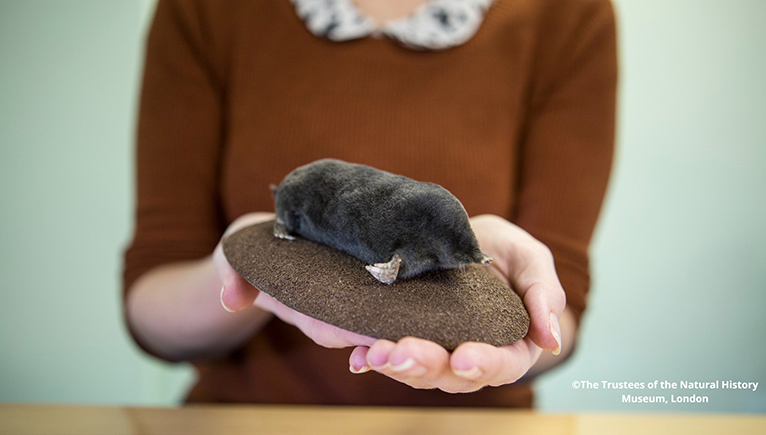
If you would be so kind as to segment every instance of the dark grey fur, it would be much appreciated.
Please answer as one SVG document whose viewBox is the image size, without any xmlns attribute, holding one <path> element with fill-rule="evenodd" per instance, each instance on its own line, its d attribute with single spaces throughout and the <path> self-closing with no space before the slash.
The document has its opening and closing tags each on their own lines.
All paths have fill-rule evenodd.
<svg viewBox="0 0 766 435">
<path fill-rule="evenodd" d="M 464 207 L 452 194 L 439 185 L 421 182 L 366 166 L 330 159 L 323 159 L 298 168 L 291 172 L 274 191 L 277 220 L 289 234 L 295 234 L 345 252 L 369 264 L 388 262 L 397 253 L 401 259 L 398 278 L 408 278 L 431 270 L 456 268 L 473 262 L 486 263 L 489 259 L 479 248 Z"/>
</svg>

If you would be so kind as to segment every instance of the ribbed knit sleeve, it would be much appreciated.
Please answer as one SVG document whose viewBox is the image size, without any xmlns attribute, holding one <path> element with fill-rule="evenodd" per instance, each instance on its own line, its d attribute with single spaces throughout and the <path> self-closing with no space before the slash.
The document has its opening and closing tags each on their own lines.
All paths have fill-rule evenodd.
<svg viewBox="0 0 766 435">
<path fill-rule="evenodd" d="M 210 55 L 213 39 L 206 34 L 209 23 L 217 14 L 204 9 L 214 2 L 199 5 L 194 1 L 161 1 L 157 5 L 154 21 L 148 36 L 137 132 L 137 199 L 134 237 L 125 254 L 124 288 L 126 292 L 139 276 L 158 265 L 204 257 L 212 252 L 223 231 L 217 191 L 220 154 L 224 132 L 222 127 L 223 73 L 216 69 Z"/>
<path fill-rule="evenodd" d="M 541 32 L 539 36 L 529 111 L 521 143 L 515 222 L 547 245 L 553 253 L 559 278 L 567 294 L 567 305 L 579 320 L 586 303 L 586 296 L 589 286 L 589 266 L 588 247 L 600 209 L 607 184 L 613 157 L 617 68 L 615 21 L 611 3 L 607 0 L 590 0 L 573 2 L 549 2 L 548 7 L 558 10 L 544 15 L 548 21 L 538 27 L 543 30 L 553 28 L 562 30 L 555 32 Z"/>
</svg>

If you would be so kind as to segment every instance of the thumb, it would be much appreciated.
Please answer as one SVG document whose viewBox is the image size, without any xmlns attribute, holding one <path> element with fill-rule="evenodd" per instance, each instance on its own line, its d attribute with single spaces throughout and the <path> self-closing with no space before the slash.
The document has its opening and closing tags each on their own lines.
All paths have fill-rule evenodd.
<svg viewBox="0 0 766 435">
<path fill-rule="evenodd" d="M 235 312 L 243 310 L 251 306 L 260 292 L 233 269 L 226 259 L 223 253 L 222 244 L 219 243 L 213 255 L 213 262 L 218 272 L 222 284 L 220 296 L 221 305 L 229 312 Z"/>
<path fill-rule="evenodd" d="M 235 271 L 227 261 L 223 252 L 223 240 L 229 235 L 244 227 L 268 220 L 274 217 L 272 213 L 250 213 L 242 216 L 235 220 L 227 229 L 224 235 L 214 251 L 213 258 L 213 262 L 217 270 L 222 282 L 220 300 L 223 308 L 230 312 L 235 312 L 240 311 L 252 306 L 259 293 L 259 291 L 251 285 Z"/>
<path fill-rule="evenodd" d="M 530 317 L 530 326 L 528 335 L 536 345 L 544 349 L 552 350 L 555 356 L 561 351 L 561 329 L 559 323 L 559 319 L 564 309 L 566 301 L 563 291 L 553 286 L 542 283 L 535 283 L 524 292 L 523 300 Z"/>
<path fill-rule="evenodd" d="M 230 312 L 235 312 L 240 311 L 252 306 L 259 292 L 256 288 L 251 285 L 238 274 L 235 272 L 225 278 L 222 286 L 220 298 L 223 308 Z"/>
</svg>

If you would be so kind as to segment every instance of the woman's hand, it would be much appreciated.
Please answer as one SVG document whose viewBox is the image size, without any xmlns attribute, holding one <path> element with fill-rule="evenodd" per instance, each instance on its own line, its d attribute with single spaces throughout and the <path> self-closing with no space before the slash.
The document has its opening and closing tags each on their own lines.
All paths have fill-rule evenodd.
<svg viewBox="0 0 766 435">
<path fill-rule="evenodd" d="M 221 294 L 221 303 L 228 311 L 240 311 L 254 305 L 275 314 L 284 321 L 297 327 L 316 343 L 325 347 L 343 347 L 356 346 L 349 359 L 351 372 L 362 373 L 372 369 L 415 388 L 436 388 L 449 392 L 466 392 L 475 391 L 488 385 L 497 386 L 514 382 L 526 373 L 539 359 L 543 349 L 553 350 L 555 355 L 561 349 L 561 331 L 558 319 L 564 311 L 565 295 L 556 275 L 552 256 L 548 248 L 521 229 L 500 217 L 486 215 L 472 218 L 471 223 L 482 250 L 495 259 L 490 266 L 491 270 L 520 294 L 530 315 L 531 321 L 529 332 L 525 338 L 508 346 L 496 347 L 483 343 L 469 342 L 461 345 L 451 353 L 434 342 L 412 337 L 401 339 L 396 343 L 382 339 L 378 340 L 347 331 L 309 317 L 289 308 L 253 287 L 231 268 L 224 256 L 219 243 L 214 255 L 214 262 L 224 284 Z M 246 226 L 273 218 L 272 214 L 259 213 L 242 216 L 232 224 L 224 237 Z"/>
<path fill-rule="evenodd" d="M 274 314 L 282 320 L 297 327 L 307 336 L 319 345 L 330 348 L 336 348 L 356 346 L 371 346 L 375 339 L 344 330 L 307 316 L 284 305 L 265 293 L 260 292 L 246 281 L 230 266 L 223 253 L 221 241 L 214 251 L 213 260 L 223 284 L 221 291 L 221 303 L 226 310 L 232 312 L 238 312 L 246 309 L 253 305 Z M 251 213 L 240 217 L 231 224 L 222 238 L 222 242 L 229 235 L 245 227 L 275 218 L 272 213 Z"/>
<path fill-rule="evenodd" d="M 543 349 L 552 350 L 555 355 L 561 350 L 561 330 L 559 319 L 565 308 L 565 295 L 555 271 L 552 255 L 547 247 L 520 228 L 497 216 L 485 215 L 470 219 L 482 251 L 494 258 L 490 268 L 522 297 L 531 319 L 529 331 L 525 338 L 508 346 L 496 347 L 482 343 L 471 342 L 462 344 L 451 353 L 431 341 L 410 337 L 402 339 L 396 343 L 386 340 L 377 340 L 370 346 L 358 346 L 350 356 L 350 370 L 355 373 L 362 373 L 371 369 L 416 388 L 437 388 L 447 392 L 472 392 L 487 386 L 497 386 L 514 382 L 526 373 L 539 360 Z"/>
<path fill-rule="evenodd" d="M 159 266 L 147 272 L 134 282 L 127 294 L 126 303 L 127 320 L 133 333 L 143 346 L 158 356 L 174 361 L 204 360 L 224 355 L 237 348 L 252 337 L 272 317 L 270 312 L 252 307 L 252 302 L 259 293 L 231 269 L 225 260 L 220 241 L 213 254 L 198 260 L 171 263 Z M 266 213 L 246 215 L 235 222 L 228 230 L 228 234 L 244 226 L 270 219 L 273 215 Z M 227 305 L 236 308 L 237 314 L 226 313 L 218 304 L 218 300 L 225 300 Z M 222 283 L 227 291 L 221 293 Z"/>
</svg>

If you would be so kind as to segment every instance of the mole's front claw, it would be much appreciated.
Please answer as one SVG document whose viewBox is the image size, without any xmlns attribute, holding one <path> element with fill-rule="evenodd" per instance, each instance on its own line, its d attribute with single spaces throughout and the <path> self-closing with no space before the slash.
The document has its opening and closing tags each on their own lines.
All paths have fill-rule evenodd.
<svg viewBox="0 0 766 435">
<path fill-rule="evenodd" d="M 390 261 L 385 263 L 378 263 L 365 266 L 366 270 L 368 271 L 379 281 L 386 284 L 391 284 L 396 280 L 402 259 L 395 253 Z"/>
<path fill-rule="evenodd" d="M 275 237 L 286 240 L 295 240 L 295 237 L 289 234 L 283 222 L 279 219 L 277 219 L 274 224 L 273 229 L 273 233 Z"/>
</svg>

